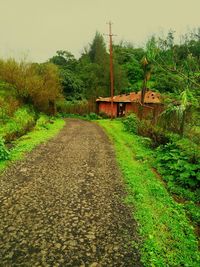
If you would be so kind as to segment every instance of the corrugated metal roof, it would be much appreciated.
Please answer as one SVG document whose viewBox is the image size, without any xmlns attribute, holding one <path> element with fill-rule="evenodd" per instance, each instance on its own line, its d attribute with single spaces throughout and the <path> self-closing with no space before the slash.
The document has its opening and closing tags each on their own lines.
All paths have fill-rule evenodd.
<svg viewBox="0 0 200 267">
<path fill-rule="evenodd" d="M 113 99 L 114 102 L 126 102 L 124 103 L 131 102 L 141 102 L 141 91 L 139 92 L 132 92 L 129 94 L 125 94 L 114 96 Z M 161 103 L 161 97 L 160 93 L 154 92 L 150 90 L 148 90 L 145 95 L 144 103 Z M 95 101 L 100 102 L 111 102 L 111 97 L 105 97 L 107 98 L 100 97 Z"/>
</svg>

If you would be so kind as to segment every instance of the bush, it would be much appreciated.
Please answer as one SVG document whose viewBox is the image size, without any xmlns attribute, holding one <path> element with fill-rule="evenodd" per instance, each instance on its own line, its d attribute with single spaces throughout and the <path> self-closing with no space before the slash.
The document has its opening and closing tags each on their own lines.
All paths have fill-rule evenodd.
<svg viewBox="0 0 200 267">
<path fill-rule="evenodd" d="M 131 113 L 131 114 L 123 118 L 122 121 L 123 122 L 125 131 L 127 131 L 131 133 L 136 134 L 138 131 L 139 121 L 137 117 L 134 113 Z"/>
<path fill-rule="evenodd" d="M 104 119 L 110 118 L 109 117 L 106 113 L 102 112 L 99 112 L 99 116 Z"/>
<path fill-rule="evenodd" d="M 11 141 L 18 137 L 23 135 L 24 134 L 34 126 L 35 122 L 35 114 L 30 108 L 26 107 L 21 107 L 23 108 L 19 108 L 14 114 L 14 116 L 9 119 L 6 124 L 1 127 L 0 132 L 0 136 L 2 136 L 5 140 L 7 142 Z"/>
<path fill-rule="evenodd" d="M 188 148 L 188 141 L 184 139 L 176 142 L 171 142 L 165 145 L 161 146 L 157 149 L 157 160 L 156 160 L 159 171 L 163 176 L 166 181 L 170 183 L 170 182 L 175 183 L 183 187 L 188 188 L 195 189 L 200 187 L 200 164 L 199 157 L 198 153 L 196 149 L 192 149 L 192 145 Z"/>
<path fill-rule="evenodd" d="M 39 129 L 43 128 L 48 129 L 48 125 L 50 121 L 49 117 L 47 115 L 43 114 L 41 114 L 38 120 L 37 120 L 35 128 L 38 129 Z"/>
<path fill-rule="evenodd" d="M 9 115 L 9 107 L 8 103 L 6 103 L 0 96 L 0 123 L 4 123 L 8 120 L 9 116 L 8 113 Z"/>
<path fill-rule="evenodd" d="M 142 120 L 139 125 L 138 128 L 138 134 L 140 134 L 142 136 L 150 138 L 152 141 L 152 147 L 157 147 L 162 144 L 166 144 L 169 140 L 168 136 L 166 134 L 162 129 L 157 126 L 154 126 L 151 121 L 146 120 Z"/>
<path fill-rule="evenodd" d="M 4 140 L 1 136 L 0 138 L 0 160 L 7 160 L 9 157 L 9 153 L 5 145 Z"/>
<path fill-rule="evenodd" d="M 86 118 L 90 120 L 96 120 L 101 119 L 101 117 L 95 113 L 91 113 L 87 115 Z"/>
<path fill-rule="evenodd" d="M 15 111 L 19 108 L 20 104 L 20 102 L 16 97 L 16 91 L 14 87 L 7 83 L 0 81 L 0 122 L 1 124 L 5 124 L 13 115 Z"/>
<path fill-rule="evenodd" d="M 200 126 L 195 126 L 193 127 L 188 131 L 187 136 L 188 138 L 197 144 L 200 145 Z"/>
<path fill-rule="evenodd" d="M 60 83 L 59 74 L 59 70 L 54 64 L 50 63 L 44 63 L 40 64 L 34 63 L 28 63 L 23 61 L 19 63 L 12 59 L 6 60 L 0 60 L 1 67 L 0 70 L 0 79 L 8 83 L 15 88 L 16 96 L 21 99 L 25 104 L 30 103 L 34 105 L 38 110 L 45 112 L 55 114 L 55 101 L 60 97 L 62 92 Z"/>
<path fill-rule="evenodd" d="M 195 204 L 195 203 L 191 201 L 187 203 L 184 205 L 184 209 L 185 207 L 186 212 L 195 224 L 198 224 L 196 225 L 200 224 L 200 207 L 196 205 Z"/>
</svg>

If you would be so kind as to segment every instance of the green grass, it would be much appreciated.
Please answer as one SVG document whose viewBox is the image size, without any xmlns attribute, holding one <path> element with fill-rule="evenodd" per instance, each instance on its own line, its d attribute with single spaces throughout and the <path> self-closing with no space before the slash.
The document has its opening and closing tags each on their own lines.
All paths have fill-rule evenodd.
<svg viewBox="0 0 200 267">
<path fill-rule="evenodd" d="M 12 117 L 8 117 L 8 118 L 5 123 L 1 123 L 0 121 L 0 136 L 4 138 L 7 141 L 11 141 L 24 134 L 28 131 L 34 126 L 36 117 L 35 112 L 28 106 L 22 106 L 16 110 Z"/>
<path fill-rule="evenodd" d="M 54 119 L 53 123 L 47 123 L 44 128 L 42 125 L 41 127 L 37 126 L 34 130 L 23 136 L 14 142 L 14 148 L 10 150 L 10 153 L 9 160 L 0 161 L 0 172 L 5 169 L 6 166 L 10 163 L 17 160 L 22 159 L 26 153 L 30 151 L 38 145 L 45 142 L 57 134 L 63 127 L 65 123 L 63 119 L 57 118 L 58 119 Z"/>
<path fill-rule="evenodd" d="M 117 160 L 122 171 L 128 190 L 128 195 L 125 201 L 134 205 L 133 217 L 137 220 L 139 227 L 139 232 L 143 241 L 141 256 L 144 266 L 166 267 L 167 266 L 182 266 L 193 267 L 200 266 L 200 261 L 197 240 L 194 233 L 194 228 L 190 223 L 181 204 L 176 203 L 170 195 L 163 184 L 151 169 L 149 163 L 152 157 L 152 151 L 145 146 L 145 142 L 143 138 L 135 135 L 132 135 L 124 131 L 122 123 L 119 121 L 102 120 L 97 122 L 104 128 L 114 144 Z"/>
</svg>

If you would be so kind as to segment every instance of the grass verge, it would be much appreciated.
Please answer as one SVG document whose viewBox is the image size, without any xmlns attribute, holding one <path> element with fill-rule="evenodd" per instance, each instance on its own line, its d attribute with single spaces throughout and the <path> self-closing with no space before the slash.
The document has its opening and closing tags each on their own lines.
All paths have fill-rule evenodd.
<svg viewBox="0 0 200 267">
<path fill-rule="evenodd" d="M 133 216 L 137 221 L 139 225 L 139 232 L 142 238 L 143 242 L 141 254 L 144 266 L 166 267 L 167 266 L 182 266 L 193 267 L 200 266 L 200 261 L 198 249 L 198 243 L 195 236 L 193 227 L 188 220 L 184 210 L 181 205 L 175 202 L 169 194 L 161 181 L 156 176 L 149 166 L 148 162 L 151 158 L 152 151 L 144 146 L 145 140 L 141 137 L 124 132 L 122 123 L 118 121 L 102 120 L 98 122 L 106 131 L 113 142 L 115 147 L 117 160 L 121 169 L 128 188 L 128 195 L 125 202 L 133 204 L 135 208 Z"/>
<path fill-rule="evenodd" d="M 1 160 L 0 163 L 0 172 L 4 170 L 7 165 L 12 162 L 23 158 L 25 154 L 25 153 L 30 151 L 38 145 L 48 140 L 57 134 L 63 127 L 65 123 L 63 119 L 55 119 L 54 118 L 53 123 L 49 123 L 45 124 L 45 127 L 41 126 L 42 127 L 37 127 L 32 131 L 13 142 L 14 146 L 14 148 L 10 150 L 9 160 Z"/>
</svg>

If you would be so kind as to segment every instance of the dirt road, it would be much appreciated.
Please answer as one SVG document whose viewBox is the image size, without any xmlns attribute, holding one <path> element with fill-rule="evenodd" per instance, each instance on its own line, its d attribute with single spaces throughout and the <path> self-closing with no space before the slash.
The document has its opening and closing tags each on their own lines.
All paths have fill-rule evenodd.
<svg viewBox="0 0 200 267">
<path fill-rule="evenodd" d="M 117 167 L 112 146 L 102 129 L 93 123 L 70 119 L 60 133 L 53 139 L 46 144 L 41 145 L 28 155 L 25 160 L 18 162 L 7 170 L 0 178 L 0 266 L 36 266 L 105 267 L 114 266 L 118 267 L 141 266 L 138 252 L 132 242 L 137 243 L 136 225 L 131 215 L 131 211 L 124 205 L 122 200 L 125 194 L 124 186 Z"/>
</svg>

